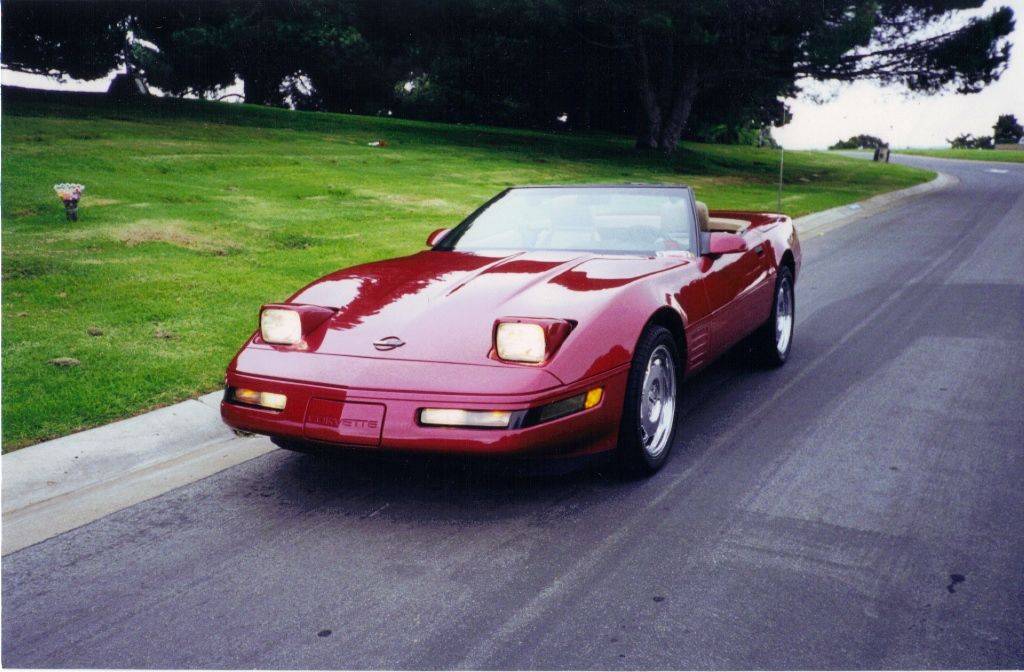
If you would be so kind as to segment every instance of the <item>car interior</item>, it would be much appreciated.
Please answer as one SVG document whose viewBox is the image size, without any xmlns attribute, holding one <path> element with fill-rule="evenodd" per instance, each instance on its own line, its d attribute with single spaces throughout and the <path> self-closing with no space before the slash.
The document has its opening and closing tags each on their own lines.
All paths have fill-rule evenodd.
<svg viewBox="0 0 1024 672">
<path fill-rule="evenodd" d="M 738 219 L 717 217 L 710 217 L 707 205 L 703 202 L 699 200 L 695 202 L 698 214 L 699 227 L 702 232 L 725 232 L 729 233 L 742 234 L 750 224 L 747 221 Z"/>
</svg>

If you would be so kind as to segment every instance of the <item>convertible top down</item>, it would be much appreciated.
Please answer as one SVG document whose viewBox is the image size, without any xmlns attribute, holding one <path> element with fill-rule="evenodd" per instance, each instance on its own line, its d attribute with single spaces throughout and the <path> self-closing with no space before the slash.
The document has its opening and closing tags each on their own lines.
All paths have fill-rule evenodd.
<svg viewBox="0 0 1024 672">
<path fill-rule="evenodd" d="M 663 465 L 676 437 L 678 388 L 684 380 L 740 341 L 747 338 L 762 361 L 775 366 L 785 363 L 792 345 L 795 282 L 800 270 L 800 246 L 790 218 L 781 214 L 707 210 L 688 187 L 675 185 L 510 187 L 451 229 L 432 233 L 425 252 L 339 270 L 311 283 L 283 303 L 262 306 L 259 327 L 228 366 L 222 417 L 233 428 L 270 435 L 279 446 L 297 450 L 357 448 L 485 454 L 569 456 L 614 451 L 621 466 L 631 473 L 652 473 Z"/>
</svg>

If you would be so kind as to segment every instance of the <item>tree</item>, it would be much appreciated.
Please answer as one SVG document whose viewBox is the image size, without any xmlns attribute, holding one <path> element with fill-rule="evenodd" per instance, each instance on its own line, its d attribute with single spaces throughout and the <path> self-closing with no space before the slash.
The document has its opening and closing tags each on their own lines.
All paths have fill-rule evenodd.
<svg viewBox="0 0 1024 672">
<path fill-rule="evenodd" d="M 973 135 L 968 133 L 969 134 L 962 134 L 952 139 L 947 139 L 947 142 L 950 143 L 952 149 L 967 149 L 975 147 L 975 140 Z"/>
<path fill-rule="evenodd" d="M 355 2 L 324 0 L 259 0 L 243 3 L 187 3 L 170 1 L 169 5 L 144 12 L 139 21 L 145 36 L 160 47 L 160 55 L 152 57 L 148 73 L 153 83 L 175 94 L 191 93 L 201 95 L 232 82 L 236 76 L 242 78 L 246 103 L 282 106 L 287 101 L 299 108 L 370 112 L 380 109 L 367 101 L 381 101 L 390 84 L 377 67 L 366 42 L 354 24 L 357 12 Z"/>
<path fill-rule="evenodd" d="M 172 93 L 203 95 L 241 77 L 247 102 L 276 105 L 289 101 L 305 107 L 370 114 L 386 111 L 447 121 L 636 132 L 636 146 L 671 153 L 682 136 L 739 140 L 788 118 L 783 99 L 797 94 L 801 78 L 847 81 L 870 79 L 924 93 L 949 89 L 972 93 L 1000 76 L 1007 63 L 1014 14 L 1005 8 L 960 23 L 952 22 L 959 10 L 980 7 L 983 0 L 648 0 L 229 0 L 218 2 L 99 0 L 83 4 L 69 0 L 5 0 L 3 62 L 12 68 L 55 75 L 100 76 L 123 63 L 124 37 L 128 25 L 160 49 L 140 52 L 140 66 L 152 84 Z"/>
<path fill-rule="evenodd" d="M 875 136 L 861 134 L 861 135 L 852 136 L 846 141 L 841 140 L 828 148 L 831 150 L 875 149 L 883 146 L 887 146 L 888 143 Z"/>
<path fill-rule="evenodd" d="M 850 2 L 842 0 L 801 0 L 784 3 L 764 3 L 757 0 L 695 0 L 683 4 L 664 0 L 579 0 L 578 11 L 593 33 L 604 32 L 607 48 L 621 51 L 631 67 L 641 119 L 637 147 L 673 152 L 701 91 L 718 85 L 726 94 L 743 98 L 752 88 L 766 90 L 766 96 L 753 95 L 754 100 L 795 94 L 799 77 L 845 81 L 872 79 L 885 84 L 901 83 L 913 91 L 932 93 L 951 88 L 963 93 L 975 92 L 1002 74 L 1010 53 L 1005 39 L 1013 30 L 1013 13 L 1005 7 L 986 17 L 970 19 L 957 28 L 939 29 L 957 10 L 981 6 L 981 0 L 879 0 L 875 2 Z"/>
<path fill-rule="evenodd" d="M 4 65 L 18 71 L 48 75 L 57 78 L 95 79 L 104 76 L 124 63 L 124 50 L 127 27 L 126 18 L 130 15 L 129 2 L 86 3 L 70 1 L 35 2 L 31 0 L 6 0 L 3 5 L 2 38 Z"/>
<path fill-rule="evenodd" d="M 999 116 L 997 122 L 994 126 L 994 142 L 998 144 L 1015 144 L 1019 142 L 1024 133 L 1024 127 L 1017 120 L 1015 115 L 1009 114 Z"/>
<path fill-rule="evenodd" d="M 459 122 L 492 123 L 515 126 L 551 126 L 562 113 L 567 113 L 575 126 L 589 126 L 594 97 L 588 94 L 588 84 L 603 72 L 587 74 L 587 66 L 580 57 L 580 42 L 572 30 L 570 18 L 560 3 L 541 0 L 495 3 L 488 0 L 453 0 L 443 3 L 392 0 L 402 7 L 392 13 L 416 18 L 394 35 L 394 18 L 377 22 L 384 30 L 367 30 L 375 55 L 399 59 L 405 67 L 394 70 L 400 76 L 393 88 L 398 112 L 404 116 L 425 117 Z M 407 45 L 404 52 L 396 48 L 395 41 Z"/>
<path fill-rule="evenodd" d="M 959 136 L 951 140 L 947 140 L 953 149 L 994 149 L 993 137 L 989 136 L 980 136 L 976 138 L 971 134 L 967 133 Z"/>
<path fill-rule="evenodd" d="M 247 3 L 196 3 L 159 0 L 140 6 L 137 20 L 141 34 L 160 48 L 159 55 L 150 55 L 147 72 L 150 82 L 174 94 L 192 93 L 200 96 L 234 81 L 236 76 L 242 78 L 246 103 L 282 106 L 287 93 L 283 88 L 286 78 L 300 70 L 300 60 L 310 34 L 318 28 L 312 0 L 275 1 L 257 0 Z"/>
<path fill-rule="evenodd" d="M 236 46 L 228 26 L 231 14 L 227 5 L 176 2 L 172 0 L 151 0 L 145 4 L 135 8 L 134 24 L 141 37 L 158 46 L 159 51 L 141 48 L 136 50 L 136 60 L 148 82 L 173 95 L 191 94 L 203 98 L 216 89 L 230 85 L 236 80 Z"/>
</svg>

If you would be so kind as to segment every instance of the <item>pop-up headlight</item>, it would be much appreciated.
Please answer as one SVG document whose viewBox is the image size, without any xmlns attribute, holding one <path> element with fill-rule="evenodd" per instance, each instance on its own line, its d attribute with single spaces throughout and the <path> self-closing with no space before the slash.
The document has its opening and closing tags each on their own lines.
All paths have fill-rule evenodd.
<svg viewBox="0 0 1024 672">
<path fill-rule="evenodd" d="M 519 323 L 498 323 L 496 335 L 496 349 L 499 358 L 509 361 L 536 363 L 542 362 L 545 358 L 546 344 L 544 329 L 539 324 Z"/>
<path fill-rule="evenodd" d="M 302 340 L 302 329 L 300 313 L 292 310 L 267 308 L 261 312 L 260 329 L 263 340 L 269 343 L 285 345 L 293 345 Z"/>
<path fill-rule="evenodd" d="M 552 356 L 568 335 L 576 323 L 564 320 L 541 318 L 503 318 L 496 322 L 494 332 L 494 355 L 499 359 L 504 361 L 536 364 L 545 362 Z"/>
<path fill-rule="evenodd" d="M 299 344 L 335 313 L 335 309 L 320 306 L 301 304 L 267 304 L 262 307 L 260 314 L 260 335 L 266 343 L 289 346 Z"/>
</svg>

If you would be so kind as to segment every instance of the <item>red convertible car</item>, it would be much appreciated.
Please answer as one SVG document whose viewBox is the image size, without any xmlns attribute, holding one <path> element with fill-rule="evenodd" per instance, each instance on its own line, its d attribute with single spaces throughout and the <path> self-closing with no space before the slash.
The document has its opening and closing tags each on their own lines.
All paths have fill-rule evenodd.
<svg viewBox="0 0 1024 672">
<path fill-rule="evenodd" d="M 790 217 L 780 214 L 708 210 L 686 186 L 622 185 L 521 187 L 504 190 L 453 229 L 433 232 L 425 252 L 336 271 L 310 284 L 283 303 L 262 306 L 259 327 L 228 366 L 222 416 L 228 426 L 271 436 L 277 445 L 295 450 L 356 447 L 382 450 L 514 455 L 576 456 L 612 450 L 626 472 L 651 474 L 664 464 L 676 435 L 679 387 L 685 379 L 745 338 L 768 365 L 783 365 L 791 350 L 794 320 L 794 285 L 801 266 L 800 246 Z"/>
</svg>

